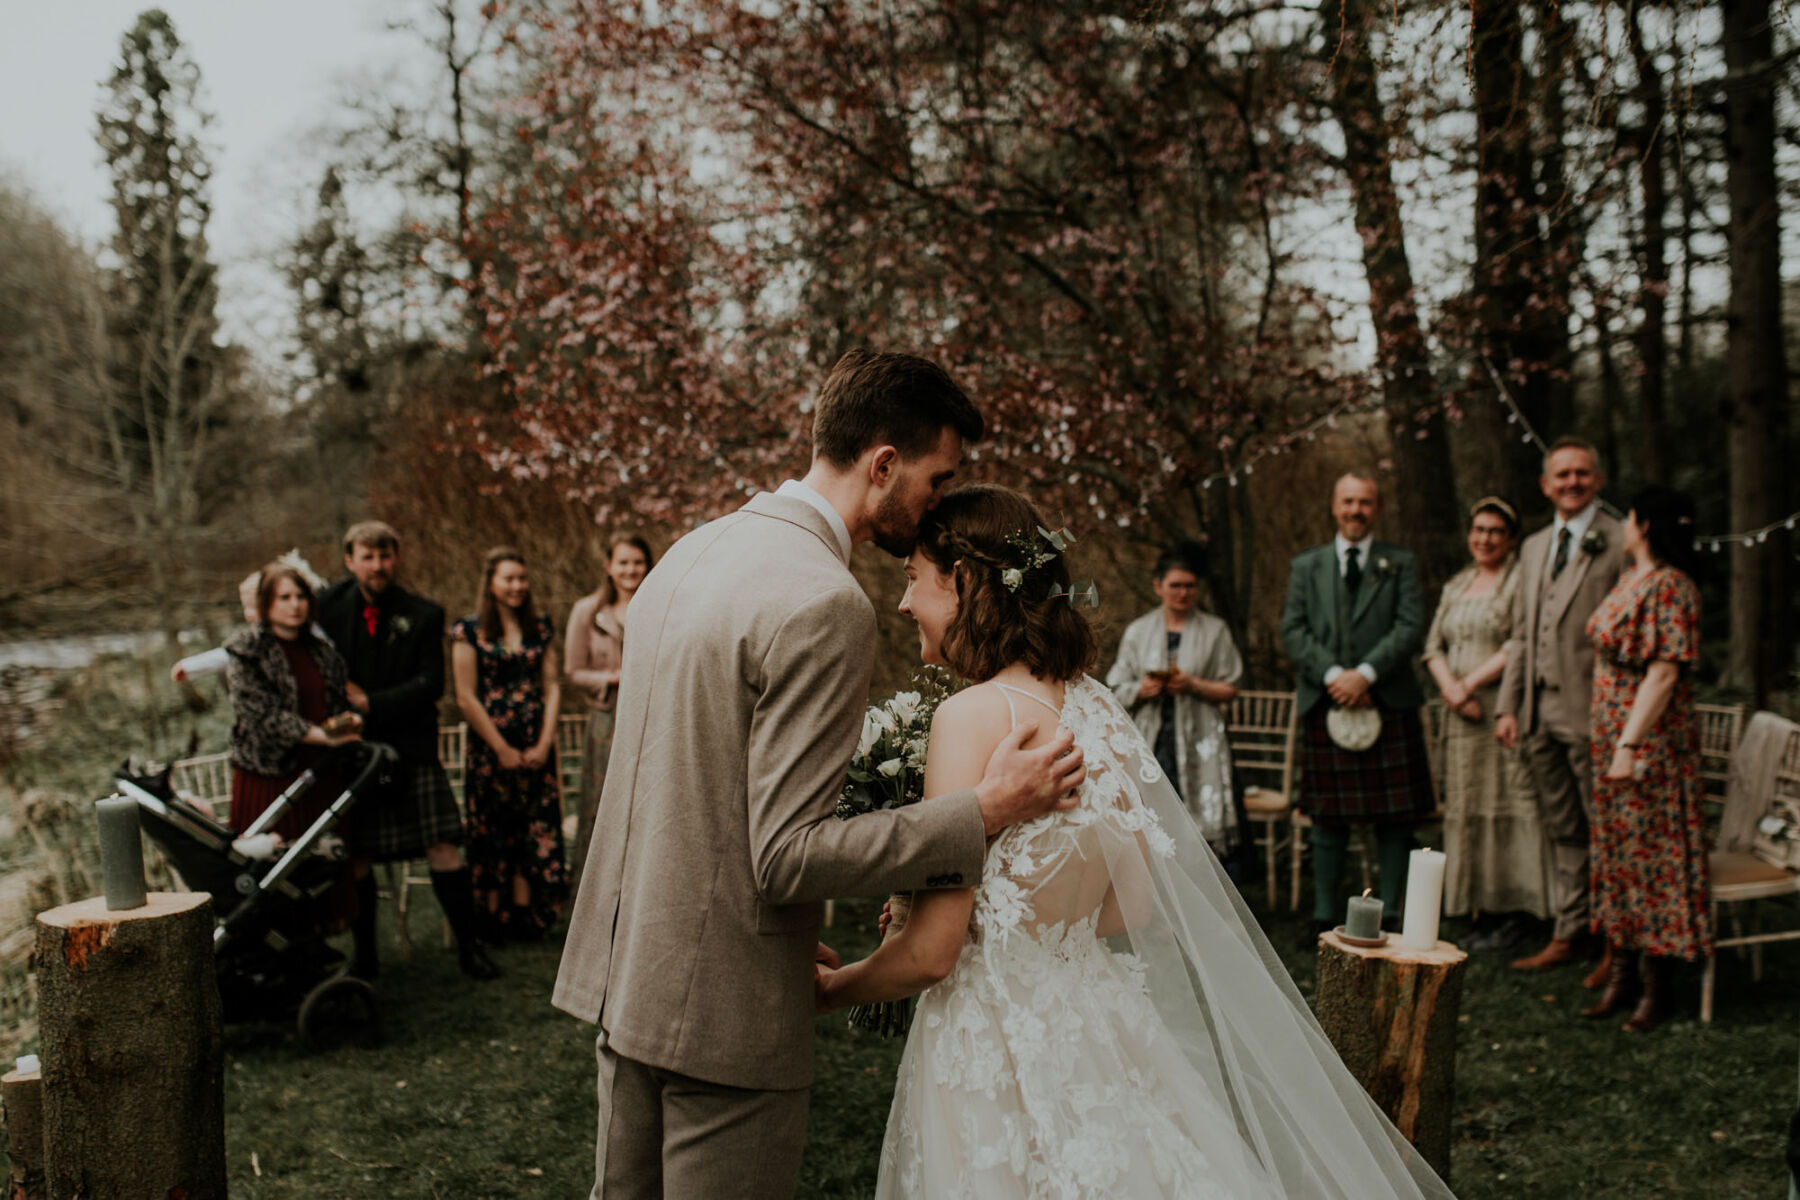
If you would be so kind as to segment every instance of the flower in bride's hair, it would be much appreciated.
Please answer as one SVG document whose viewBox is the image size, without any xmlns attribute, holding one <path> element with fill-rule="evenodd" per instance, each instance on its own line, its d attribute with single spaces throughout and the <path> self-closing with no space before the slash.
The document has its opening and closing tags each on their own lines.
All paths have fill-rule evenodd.
<svg viewBox="0 0 1800 1200">
<path fill-rule="evenodd" d="M 1024 572 L 1021 568 L 1013 567 L 1002 571 L 1001 580 L 1008 590 L 1016 592 L 1023 582 Z"/>
<path fill-rule="evenodd" d="M 881 762 L 876 769 L 883 777 L 893 778 L 899 775 L 906 765 L 902 758 L 894 757 Z"/>
</svg>

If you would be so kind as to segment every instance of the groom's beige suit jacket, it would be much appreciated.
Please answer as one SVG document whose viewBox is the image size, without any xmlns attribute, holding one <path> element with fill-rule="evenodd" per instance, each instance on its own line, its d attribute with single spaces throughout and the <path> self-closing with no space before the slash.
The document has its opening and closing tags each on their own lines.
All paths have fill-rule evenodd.
<svg viewBox="0 0 1800 1200">
<path fill-rule="evenodd" d="M 630 606 L 611 757 L 553 997 L 555 1007 L 601 1025 L 613 1053 L 716 1084 L 766 1090 L 800 1089 L 812 1083 L 815 1012 L 813 965 L 824 898 L 976 884 L 986 848 L 981 817 L 973 791 L 840 822 L 833 810 L 861 729 L 876 644 L 875 610 L 845 562 L 826 517 L 803 500 L 763 493 L 738 511 L 682 537 L 649 574 Z"/>
</svg>

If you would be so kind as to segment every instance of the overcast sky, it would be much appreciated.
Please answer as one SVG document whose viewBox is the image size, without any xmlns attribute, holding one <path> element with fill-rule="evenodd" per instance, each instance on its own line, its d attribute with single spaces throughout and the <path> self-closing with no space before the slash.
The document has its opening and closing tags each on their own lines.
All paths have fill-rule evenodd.
<svg viewBox="0 0 1800 1200">
<path fill-rule="evenodd" d="M 300 144 L 304 134 L 334 112 L 336 99 L 354 79 L 384 72 L 410 55 L 408 38 L 384 30 L 383 17 L 406 9 L 401 0 L 162 0 L 179 36 L 198 65 L 213 123 L 205 134 L 214 164 L 212 242 L 223 268 L 221 316 L 228 336 L 253 343 L 277 333 L 286 299 L 265 263 L 298 225 L 298 203 L 316 184 L 319 161 Z M 26 187 L 67 229 L 91 245 L 103 244 L 112 228 L 107 179 L 93 135 L 102 85 L 116 64 L 121 36 L 149 4 L 139 0 L 0 0 L 0 173 Z"/>
</svg>

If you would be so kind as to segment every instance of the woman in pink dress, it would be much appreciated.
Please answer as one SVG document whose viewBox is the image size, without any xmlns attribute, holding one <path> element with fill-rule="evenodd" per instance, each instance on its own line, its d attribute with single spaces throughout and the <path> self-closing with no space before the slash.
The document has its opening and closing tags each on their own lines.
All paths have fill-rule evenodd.
<svg viewBox="0 0 1800 1200">
<path fill-rule="evenodd" d="M 1713 953 L 1698 726 L 1691 673 L 1699 654 L 1700 595 L 1693 578 L 1693 502 L 1686 494 L 1654 485 L 1638 494 L 1626 521 L 1624 549 L 1633 564 L 1588 621 L 1587 632 L 1596 649 L 1591 751 L 1595 777 L 1590 835 L 1593 925 L 1613 950 L 1604 993 L 1583 1015 L 1600 1018 L 1621 1010 L 1641 989 L 1641 998 L 1623 1028 L 1633 1033 L 1651 1030 L 1668 1017 L 1672 1003 L 1670 975 L 1674 959 L 1694 960 Z"/>
</svg>

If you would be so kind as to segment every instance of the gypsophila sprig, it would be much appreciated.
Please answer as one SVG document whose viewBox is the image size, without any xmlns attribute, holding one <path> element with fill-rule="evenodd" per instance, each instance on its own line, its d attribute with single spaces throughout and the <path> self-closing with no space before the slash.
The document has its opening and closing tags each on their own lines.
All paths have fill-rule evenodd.
<svg viewBox="0 0 1800 1200">
<path fill-rule="evenodd" d="M 929 729 L 938 706 L 956 690 L 948 671 L 929 664 L 911 677 L 912 688 L 866 710 L 861 735 L 835 810 L 840 820 L 917 803 L 924 798 L 924 777 Z M 911 999 L 853 1006 L 847 1015 L 850 1026 L 890 1036 L 905 1035 L 910 1023 Z M 911 893 L 895 893 L 889 902 L 894 922 L 889 931 L 890 936 L 902 926 L 911 901 Z"/>
<path fill-rule="evenodd" d="M 1008 534 L 1006 541 L 1017 557 L 1016 565 L 1002 570 L 1001 575 L 1003 585 L 1010 591 L 1016 592 L 1023 582 L 1025 574 L 1050 562 L 1076 542 L 1074 536 L 1065 528 L 1053 531 L 1037 526 L 1035 539 L 1023 530 Z"/>
</svg>

